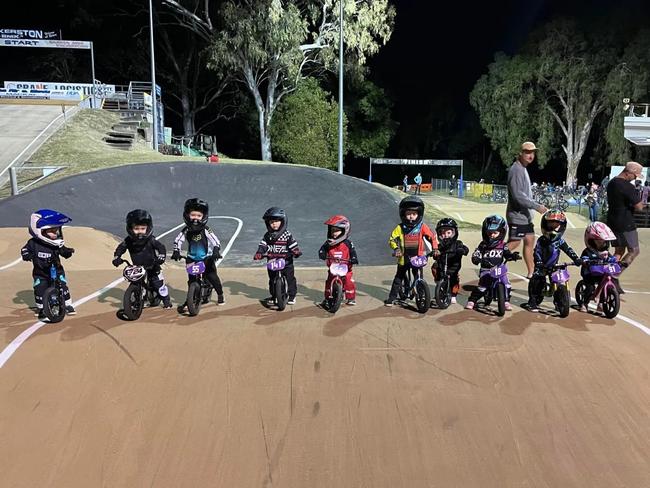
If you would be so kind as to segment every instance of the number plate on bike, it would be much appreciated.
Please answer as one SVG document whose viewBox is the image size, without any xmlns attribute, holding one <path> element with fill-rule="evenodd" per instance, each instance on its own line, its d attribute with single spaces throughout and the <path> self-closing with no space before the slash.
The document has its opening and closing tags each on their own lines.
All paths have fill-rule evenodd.
<svg viewBox="0 0 650 488">
<path fill-rule="evenodd" d="M 341 277 L 346 275 L 348 271 L 348 267 L 347 264 L 343 263 L 332 263 L 329 268 L 331 274 L 337 276 L 341 276 Z"/>
<path fill-rule="evenodd" d="M 426 266 L 428 259 L 426 256 L 414 256 L 410 258 L 410 262 L 413 267 L 420 268 Z"/>
<path fill-rule="evenodd" d="M 279 271 L 284 269 L 286 265 L 286 263 L 285 259 L 281 258 L 276 258 L 278 259 L 272 259 L 267 262 L 267 269 L 273 271 Z"/>
<path fill-rule="evenodd" d="M 568 271 L 565 269 L 559 269 L 552 273 L 551 278 L 554 283 L 564 283 L 568 281 L 570 277 Z"/>
<path fill-rule="evenodd" d="M 204 273 L 205 271 L 205 264 L 202 260 L 198 262 L 192 263 L 187 265 L 186 268 L 188 274 L 191 275 L 199 275 Z"/>
<path fill-rule="evenodd" d="M 507 269 L 506 265 L 502 264 L 491 268 L 490 271 L 490 276 L 494 278 L 501 278 L 501 277 L 506 275 L 507 273 Z"/>
<path fill-rule="evenodd" d="M 126 280 L 131 282 L 135 282 L 139 280 L 146 274 L 146 270 L 141 266 L 128 266 L 123 270 L 123 275 Z"/>
<path fill-rule="evenodd" d="M 594 275 L 615 275 L 620 273 L 621 271 L 620 265 L 617 263 L 611 263 L 613 264 L 593 265 L 590 266 L 590 273 Z"/>
</svg>

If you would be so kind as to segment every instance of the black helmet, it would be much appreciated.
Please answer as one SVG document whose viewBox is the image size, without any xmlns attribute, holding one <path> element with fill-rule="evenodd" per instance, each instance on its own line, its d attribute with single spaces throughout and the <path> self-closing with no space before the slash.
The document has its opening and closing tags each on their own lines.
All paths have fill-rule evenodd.
<svg viewBox="0 0 650 488">
<path fill-rule="evenodd" d="M 410 196 L 403 198 L 399 204 L 399 213 L 402 224 L 408 231 L 414 228 L 422 222 L 424 214 L 424 205 L 423 201 L 419 198 L 415 196 Z M 418 216 L 416 220 L 412 222 L 407 221 L 405 216 L 406 210 L 414 210 L 417 212 Z"/>
<path fill-rule="evenodd" d="M 126 230 L 129 236 L 136 240 L 143 240 L 149 237 L 153 231 L 153 225 L 152 218 L 148 211 L 141 209 L 136 209 L 129 212 L 126 217 Z M 147 225 L 147 230 L 145 234 L 136 235 L 133 231 L 133 225 Z"/>
<path fill-rule="evenodd" d="M 287 218 L 284 209 L 277 207 L 272 207 L 267 209 L 263 215 L 263 219 L 265 223 L 268 232 L 272 233 L 272 237 L 276 237 L 280 235 L 286 229 L 287 223 Z M 271 229 L 270 224 L 270 220 L 278 220 L 282 222 L 281 227 L 277 230 Z"/>
<path fill-rule="evenodd" d="M 183 218 L 187 227 L 192 231 L 200 231 L 204 229 L 208 221 L 209 213 L 209 206 L 207 202 L 201 199 L 195 198 L 186 200 L 184 207 Z M 200 220 L 196 219 L 192 220 L 189 216 L 191 211 L 199 211 L 204 215 Z"/>
<path fill-rule="evenodd" d="M 482 227 L 482 237 L 484 242 L 487 242 L 491 247 L 504 240 L 508 229 L 507 221 L 502 217 L 498 215 L 490 215 L 483 220 Z M 493 239 L 489 236 L 490 232 L 498 231 L 499 235 L 497 238 Z"/>
<path fill-rule="evenodd" d="M 458 237 L 458 228 L 457 223 L 454 219 L 450 218 L 444 218 L 439 220 L 436 226 L 436 232 L 439 242 L 445 245 L 449 245 L 456 241 Z M 453 230 L 454 234 L 451 238 L 442 238 L 442 232 L 447 229 Z"/>
</svg>

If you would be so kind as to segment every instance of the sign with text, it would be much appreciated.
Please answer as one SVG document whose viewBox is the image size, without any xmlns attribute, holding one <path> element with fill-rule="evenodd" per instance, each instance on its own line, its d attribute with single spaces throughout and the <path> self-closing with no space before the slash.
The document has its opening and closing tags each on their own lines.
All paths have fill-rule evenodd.
<svg viewBox="0 0 650 488">
<path fill-rule="evenodd" d="M 75 49 L 91 49 L 92 45 L 91 41 L 62 40 L 54 39 L 43 40 L 39 39 L 12 39 L 0 38 L 0 46 L 11 47 L 25 47 L 48 48 Z"/>
<path fill-rule="evenodd" d="M 54 90 L 30 90 L 8 89 L 0 89 L 0 98 L 6 99 L 41 100 L 81 100 L 81 94 L 76 91 Z"/>
<path fill-rule="evenodd" d="M 102 84 L 98 83 L 94 85 L 89 83 L 71 83 L 49 82 L 15 81 L 4 81 L 4 89 L 31 90 L 76 91 L 83 95 L 92 95 L 94 86 L 97 91 L 96 97 L 104 97 L 113 95 L 116 90 L 115 85 Z"/>
<path fill-rule="evenodd" d="M 32 29 L 8 29 L 0 28 L 0 39 L 41 39 L 45 40 L 56 39 L 61 39 L 60 32 L 52 31 L 47 31 Z"/>
</svg>

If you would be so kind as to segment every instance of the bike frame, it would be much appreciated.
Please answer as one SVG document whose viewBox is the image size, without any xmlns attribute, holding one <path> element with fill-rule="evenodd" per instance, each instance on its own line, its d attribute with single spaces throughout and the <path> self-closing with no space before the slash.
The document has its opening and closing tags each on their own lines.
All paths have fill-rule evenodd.
<svg viewBox="0 0 650 488">
<path fill-rule="evenodd" d="M 603 274 L 601 280 L 595 290 L 589 298 L 589 301 L 596 301 L 600 302 L 599 298 L 606 289 L 611 287 L 616 288 L 612 280 L 612 276 L 620 274 L 621 270 L 619 263 L 610 263 L 612 264 L 590 265 L 590 271 L 594 272 L 594 274 Z"/>
</svg>

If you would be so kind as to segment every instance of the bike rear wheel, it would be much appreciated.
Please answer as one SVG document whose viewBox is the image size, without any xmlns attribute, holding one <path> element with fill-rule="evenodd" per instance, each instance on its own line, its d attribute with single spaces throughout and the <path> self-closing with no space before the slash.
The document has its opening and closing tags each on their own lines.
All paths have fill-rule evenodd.
<svg viewBox="0 0 650 488">
<path fill-rule="evenodd" d="M 123 312 L 125 317 L 130 321 L 137 320 L 141 315 L 144 304 L 142 287 L 138 284 L 132 283 L 128 287 L 124 294 L 123 301 Z"/>
<path fill-rule="evenodd" d="M 423 314 L 427 312 L 431 304 L 431 300 L 429 286 L 424 280 L 420 279 L 415 282 L 415 301 L 418 312 Z"/>
<path fill-rule="evenodd" d="M 448 308 L 451 302 L 451 295 L 449 287 L 449 282 L 445 277 L 436 283 L 434 293 L 436 303 L 439 309 L 444 309 Z"/>
<path fill-rule="evenodd" d="M 199 282 L 196 281 L 189 284 L 186 302 L 188 310 L 188 314 L 191 316 L 195 316 L 199 313 L 201 305 L 201 286 Z"/>
<path fill-rule="evenodd" d="M 578 306 L 586 305 L 589 300 L 588 292 L 588 288 L 584 281 L 580 280 L 576 285 L 574 295 Z"/>
<path fill-rule="evenodd" d="M 279 311 L 283 311 L 286 307 L 288 299 L 287 284 L 285 276 L 277 276 L 274 282 L 275 298 L 277 307 Z"/>
<path fill-rule="evenodd" d="M 66 311 L 63 295 L 56 287 L 51 287 L 46 289 L 43 296 L 43 311 L 50 323 L 58 323 L 65 317 Z"/>
</svg>

